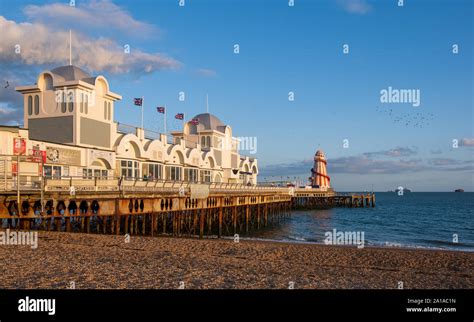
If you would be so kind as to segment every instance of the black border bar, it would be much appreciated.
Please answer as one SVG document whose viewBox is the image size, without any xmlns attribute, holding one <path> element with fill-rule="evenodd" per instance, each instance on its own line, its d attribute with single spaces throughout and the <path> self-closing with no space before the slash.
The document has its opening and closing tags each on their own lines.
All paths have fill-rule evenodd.
<svg viewBox="0 0 474 322">
<path fill-rule="evenodd" d="M 0 321 L 90 321 L 94 320 L 107 321 L 143 321 L 147 320 L 170 321 L 242 321 L 246 320 L 269 321 L 372 320 L 408 320 L 421 321 L 425 320 L 472 321 L 474 314 L 474 290 L 298 290 L 293 290 L 0 290 Z M 31 299 L 55 299 L 56 314 L 52 316 L 45 312 L 18 312 L 18 301 L 27 297 Z M 457 312 L 444 312 L 440 313 L 428 312 L 407 312 L 407 307 L 454 307 Z M 413 304 L 414 299 L 423 300 L 422 304 Z M 425 304 L 428 298 L 431 304 Z"/>
</svg>

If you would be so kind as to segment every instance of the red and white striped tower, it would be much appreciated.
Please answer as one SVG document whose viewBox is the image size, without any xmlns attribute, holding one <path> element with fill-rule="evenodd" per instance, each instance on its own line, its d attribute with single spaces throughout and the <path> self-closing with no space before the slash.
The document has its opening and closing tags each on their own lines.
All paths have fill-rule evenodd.
<svg viewBox="0 0 474 322">
<path fill-rule="evenodd" d="M 325 158 L 324 152 L 322 150 L 318 150 L 314 157 L 314 166 L 311 170 L 312 174 L 311 181 L 312 186 L 317 186 L 320 188 L 330 188 L 330 178 L 327 174 L 327 162 Z"/>
</svg>

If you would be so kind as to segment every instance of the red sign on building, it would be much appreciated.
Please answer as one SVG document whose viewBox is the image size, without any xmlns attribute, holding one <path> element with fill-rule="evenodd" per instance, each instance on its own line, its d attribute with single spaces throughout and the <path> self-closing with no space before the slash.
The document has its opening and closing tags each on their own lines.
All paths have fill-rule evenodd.
<svg viewBox="0 0 474 322">
<path fill-rule="evenodd" d="M 22 138 L 14 138 L 13 141 L 13 154 L 18 155 L 25 155 L 26 151 L 26 140 Z"/>
<path fill-rule="evenodd" d="M 33 148 L 35 149 L 29 150 L 30 157 L 32 162 L 36 162 L 41 163 L 41 162 L 46 163 L 46 151 L 37 149 Z"/>
</svg>

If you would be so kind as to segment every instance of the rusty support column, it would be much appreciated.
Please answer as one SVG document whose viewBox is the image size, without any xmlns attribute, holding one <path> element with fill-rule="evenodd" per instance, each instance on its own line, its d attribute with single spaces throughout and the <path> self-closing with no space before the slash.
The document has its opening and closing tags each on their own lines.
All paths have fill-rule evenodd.
<svg viewBox="0 0 474 322">
<path fill-rule="evenodd" d="M 152 238 L 154 236 L 155 224 L 155 213 L 152 213 L 151 216 L 151 234 Z"/>
<path fill-rule="evenodd" d="M 125 218 L 124 230 L 125 234 L 129 234 L 130 233 L 129 230 L 129 215 L 126 215 Z"/>
<path fill-rule="evenodd" d="M 233 206 L 232 209 L 233 228 L 233 233 L 236 234 L 237 230 L 237 206 Z"/>
<path fill-rule="evenodd" d="M 86 231 L 88 233 L 90 233 L 90 217 L 88 212 L 87 211 L 85 219 Z"/>
<path fill-rule="evenodd" d="M 166 212 L 167 213 L 162 213 L 163 215 L 163 234 L 166 234 L 167 232 L 167 221 L 168 213 Z"/>
<path fill-rule="evenodd" d="M 204 226 L 205 222 L 204 213 L 205 210 L 201 209 L 199 214 L 200 218 L 199 227 L 199 238 L 201 238 L 202 240 L 204 233 Z"/>
<path fill-rule="evenodd" d="M 258 205 L 257 208 L 257 229 L 261 228 L 260 227 L 260 205 Z M 267 204 L 263 204 L 264 210 L 267 206 Z"/>
<path fill-rule="evenodd" d="M 218 237 L 220 238 L 222 234 L 222 226 L 223 212 L 223 208 L 222 205 L 219 209 L 218 220 Z"/>
<path fill-rule="evenodd" d="M 71 228 L 70 217 L 69 216 L 65 218 L 66 231 L 69 232 L 71 232 L 72 229 Z"/>
<path fill-rule="evenodd" d="M 207 223 L 208 227 L 208 235 L 212 235 L 212 227 L 213 211 L 212 213 L 213 208 L 211 208 L 206 210 Z"/>
<path fill-rule="evenodd" d="M 246 232 L 250 231 L 249 230 L 249 205 L 246 205 L 246 211 L 245 209 L 246 213 Z"/>
<path fill-rule="evenodd" d="M 196 230 L 197 232 L 198 218 L 198 210 L 193 210 L 193 222 L 192 233 L 193 235 L 197 235 Z"/>
<path fill-rule="evenodd" d="M 114 216 L 115 216 L 115 234 L 118 235 L 120 234 L 121 219 L 122 217 L 116 213 Z"/>
<path fill-rule="evenodd" d="M 268 209 L 269 208 L 265 207 L 264 212 L 264 227 L 268 226 L 267 225 L 268 217 Z M 272 215 L 273 213 L 273 209 L 274 205 L 272 203 L 270 207 L 272 208 Z"/>
</svg>

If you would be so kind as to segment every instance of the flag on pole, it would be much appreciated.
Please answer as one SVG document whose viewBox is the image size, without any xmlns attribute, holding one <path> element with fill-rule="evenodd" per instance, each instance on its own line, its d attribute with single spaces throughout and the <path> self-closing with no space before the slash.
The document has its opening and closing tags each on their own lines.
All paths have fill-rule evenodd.
<svg viewBox="0 0 474 322">
<path fill-rule="evenodd" d="M 165 112 L 165 107 L 158 107 L 156 108 L 158 113 L 164 114 Z"/>
<path fill-rule="evenodd" d="M 184 120 L 184 113 L 179 113 L 175 115 L 175 118 L 180 120 Z"/>
<path fill-rule="evenodd" d="M 134 98 L 134 105 L 137 106 L 142 106 L 143 102 L 143 98 Z"/>
<path fill-rule="evenodd" d="M 199 120 L 196 118 L 194 118 L 189 122 L 194 125 L 198 125 L 199 124 Z"/>
</svg>

